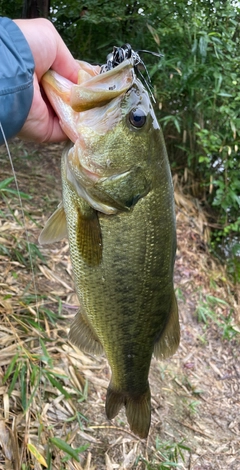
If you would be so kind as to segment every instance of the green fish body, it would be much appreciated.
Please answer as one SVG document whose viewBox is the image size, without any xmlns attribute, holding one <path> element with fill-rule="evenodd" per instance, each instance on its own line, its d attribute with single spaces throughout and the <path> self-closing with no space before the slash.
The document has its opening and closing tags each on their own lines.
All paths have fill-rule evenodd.
<svg viewBox="0 0 240 470">
<path fill-rule="evenodd" d="M 80 308 L 70 330 L 70 341 L 86 352 L 96 354 L 105 352 L 112 374 L 106 397 L 106 415 L 111 420 L 124 405 L 131 431 L 143 438 L 148 435 L 151 417 L 150 391 L 148 377 L 152 354 L 159 358 L 166 358 L 176 351 L 180 337 L 177 305 L 173 284 L 173 274 L 176 245 L 175 219 L 172 180 L 162 132 L 157 121 L 146 89 L 135 76 L 131 62 L 123 67 L 119 66 L 109 73 L 113 90 L 119 67 L 128 77 L 128 86 L 119 86 L 119 94 L 96 106 L 96 98 L 92 109 L 90 93 L 86 110 L 74 111 L 80 116 L 72 126 L 77 137 L 74 145 L 68 145 L 62 155 L 62 171 L 63 203 L 49 220 L 40 237 L 41 244 L 61 239 L 67 232 L 75 282 Z"/>
</svg>

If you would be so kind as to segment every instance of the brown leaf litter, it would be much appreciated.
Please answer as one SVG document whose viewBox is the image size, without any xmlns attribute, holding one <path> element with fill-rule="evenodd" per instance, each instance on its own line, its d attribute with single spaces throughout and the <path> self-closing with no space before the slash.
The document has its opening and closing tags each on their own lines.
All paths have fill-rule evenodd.
<svg viewBox="0 0 240 470">
<path fill-rule="evenodd" d="M 178 468 L 196 470 L 238 469 L 240 460 L 240 377 L 239 354 L 240 313 L 237 298 L 239 291 L 227 280 L 225 270 L 208 252 L 207 242 L 209 236 L 207 220 L 203 212 L 193 199 L 184 195 L 175 177 L 175 192 L 177 220 L 178 244 L 175 274 L 175 282 L 179 305 L 181 325 L 181 345 L 173 358 L 163 362 L 152 361 L 150 376 L 152 396 L 152 422 L 149 438 L 145 441 L 138 438 L 129 431 L 124 412 L 110 422 L 106 418 L 104 408 L 106 391 L 110 376 L 106 358 L 87 356 L 69 344 L 66 338 L 69 326 L 77 310 L 77 299 L 75 295 L 67 241 L 40 249 L 40 255 L 35 249 L 40 229 L 61 198 L 60 185 L 60 165 L 61 145 L 24 145 L 17 140 L 10 144 L 20 190 L 32 196 L 30 200 L 23 199 L 25 222 L 24 226 L 18 200 L 11 193 L 0 199 L 0 326 L 0 469 L 13 470 L 46 468 L 51 460 L 52 469 L 82 470 L 151 469 L 172 468 L 168 462 L 177 454 Z M 78 453 L 79 461 L 73 458 L 67 459 L 64 449 L 53 444 L 55 438 L 60 438 L 74 449 L 88 444 L 88 448 Z M 1 180 L 12 176 L 5 148 L 0 148 Z M 32 247 L 32 269 L 29 254 L 29 243 Z M 233 339 L 224 339 L 228 332 Z"/>
</svg>

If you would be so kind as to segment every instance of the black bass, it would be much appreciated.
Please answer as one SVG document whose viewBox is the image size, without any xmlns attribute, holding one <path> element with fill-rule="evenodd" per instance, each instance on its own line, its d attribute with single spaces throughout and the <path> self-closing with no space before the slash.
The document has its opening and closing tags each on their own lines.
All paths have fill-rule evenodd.
<svg viewBox="0 0 240 470">
<path fill-rule="evenodd" d="M 132 431 L 142 438 L 147 437 L 151 419 L 150 391 L 148 377 L 152 354 L 161 359 L 172 355 L 178 347 L 180 335 L 177 304 L 173 284 L 173 274 L 176 244 L 176 235 L 172 179 L 163 136 L 152 107 L 148 93 L 135 74 L 133 61 L 130 57 L 112 70 L 99 74 L 100 69 L 82 62 L 77 86 L 50 70 L 44 77 L 42 83 L 46 93 L 60 119 L 61 125 L 71 141 L 63 152 L 62 165 L 63 202 L 49 220 L 40 236 L 40 243 L 50 243 L 68 236 L 76 288 L 80 309 L 70 329 L 70 341 L 86 352 L 96 354 L 105 353 L 111 368 L 112 375 L 106 398 L 106 415 L 111 420 L 125 405 L 127 418 Z"/>
</svg>

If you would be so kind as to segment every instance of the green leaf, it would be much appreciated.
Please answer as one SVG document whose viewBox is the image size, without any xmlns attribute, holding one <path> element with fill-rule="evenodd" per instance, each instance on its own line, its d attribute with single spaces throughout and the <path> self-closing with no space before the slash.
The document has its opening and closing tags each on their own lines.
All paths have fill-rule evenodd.
<svg viewBox="0 0 240 470">
<path fill-rule="evenodd" d="M 54 438 L 50 438 L 49 441 L 59 449 L 63 451 L 68 455 L 78 462 L 80 462 L 79 455 L 79 453 L 84 452 L 89 446 L 89 444 L 87 444 L 78 448 L 74 449 L 68 444 L 63 440 L 59 438 L 55 437 Z"/>
<path fill-rule="evenodd" d="M 8 390 L 8 394 L 10 397 L 13 390 L 14 390 L 15 384 L 20 374 L 20 371 L 22 363 L 17 363 L 16 366 L 13 376 L 10 386 Z"/>
<path fill-rule="evenodd" d="M 20 372 L 20 387 L 21 403 L 24 411 L 28 410 L 27 409 L 27 365 L 25 361 L 22 365 Z"/>
<path fill-rule="evenodd" d="M 2 181 L 0 181 L 0 190 L 6 189 L 13 180 L 14 182 L 14 177 L 9 177 L 11 178 L 8 178 Z"/>
<path fill-rule="evenodd" d="M 19 357 L 19 353 L 17 353 L 13 358 L 10 363 L 4 375 L 2 380 L 2 384 L 4 385 L 12 373 L 14 368 L 15 368 L 16 363 Z"/>
<path fill-rule="evenodd" d="M 53 386 L 54 387 L 58 389 L 66 398 L 70 398 L 71 396 L 63 387 L 59 381 L 55 378 L 51 372 L 49 372 L 45 371 L 45 374 L 50 382 Z"/>
</svg>

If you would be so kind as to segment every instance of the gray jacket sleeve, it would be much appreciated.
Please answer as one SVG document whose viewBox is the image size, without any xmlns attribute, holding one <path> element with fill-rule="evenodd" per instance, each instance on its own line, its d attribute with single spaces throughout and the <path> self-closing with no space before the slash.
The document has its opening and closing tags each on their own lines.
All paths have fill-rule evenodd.
<svg viewBox="0 0 240 470">
<path fill-rule="evenodd" d="M 33 95 L 33 86 L 34 60 L 29 45 L 21 31 L 13 21 L 7 18 L 0 17 L 0 121 L 7 139 L 17 134 L 22 127 L 28 115 L 31 106 Z M 0 145 L 5 142 L 0 128 Z"/>
</svg>

